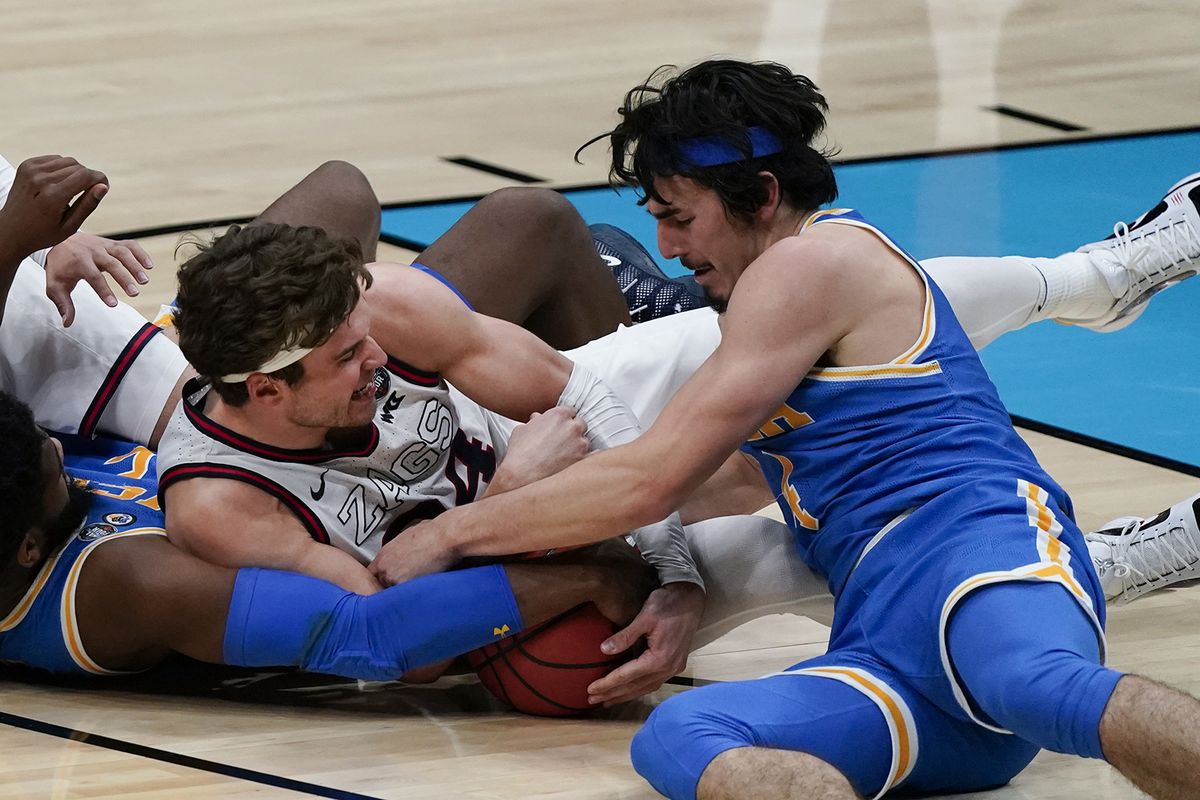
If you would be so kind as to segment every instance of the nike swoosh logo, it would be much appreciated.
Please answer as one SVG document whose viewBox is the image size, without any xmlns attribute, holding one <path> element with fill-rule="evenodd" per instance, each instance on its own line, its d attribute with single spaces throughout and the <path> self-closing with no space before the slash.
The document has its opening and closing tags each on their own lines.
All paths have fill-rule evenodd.
<svg viewBox="0 0 1200 800">
<path fill-rule="evenodd" d="M 314 490 L 310 488 L 310 495 L 314 501 L 320 501 L 324 496 L 326 488 L 326 482 L 325 478 L 328 470 L 322 472 L 320 479 L 320 485 L 318 490 Z"/>
</svg>

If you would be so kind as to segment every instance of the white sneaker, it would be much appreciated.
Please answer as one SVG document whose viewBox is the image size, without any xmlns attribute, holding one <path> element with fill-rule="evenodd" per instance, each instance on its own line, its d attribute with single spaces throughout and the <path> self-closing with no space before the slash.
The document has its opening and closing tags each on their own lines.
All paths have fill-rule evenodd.
<svg viewBox="0 0 1200 800">
<path fill-rule="evenodd" d="M 1151 519 L 1124 517 L 1111 521 L 1100 530 L 1084 535 L 1107 600 L 1125 603 L 1141 595 L 1181 581 L 1200 578 L 1200 526 L 1197 521 L 1200 510 L 1200 494 L 1178 503 Z"/>
<path fill-rule="evenodd" d="M 1060 318 L 1060 322 L 1078 325 L 1102 332 L 1112 332 L 1128 326 L 1143 313 L 1153 295 L 1196 274 L 1200 264 L 1200 173 L 1195 173 L 1176 183 L 1158 204 L 1130 225 L 1120 221 L 1115 225 L 1113 235 L 1104 240 L 1083 246 L 1077 252 L 1088 253 L 1094 266 L 1099 270 L 1116 299 L 1112 308 L 1099 318 L 1086 320 Z"/>
</svg>

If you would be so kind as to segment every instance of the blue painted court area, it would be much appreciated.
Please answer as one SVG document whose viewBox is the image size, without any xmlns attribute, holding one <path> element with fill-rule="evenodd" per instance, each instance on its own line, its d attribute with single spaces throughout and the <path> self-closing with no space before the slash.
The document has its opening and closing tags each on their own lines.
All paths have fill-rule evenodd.
<svg viewBox="0 0 1200 800">
<path fill-rule="evenodd" d="M 840 165 L 836 170 L 841 192 L 837 205 L 856 207 L 920 258 L 942 255 L 1054 255 L 1108 235 L 1115 220 L 1131 220 L 1152 206 L 1178 178 L 1200 170 L 1200 131 L 1025 147 L 979 153 L 902 158 Z M 1003 337 L 982 353 L 985 362 L 1011 413 L 1200 467 L 1200 282 L 1198 278 L 1158 296 L 1139 321 L 1124 331 L 1107 335 L 1046 323 Z M 588 222 L 609 222 L 632 232 L 656 255 L 654 222 L 631 194 L 604 188 L 567 192 Z M 472 204 L 457 202 L 385 210 L 383 233 L 427 244 L 445 232 Z M 663 263 L 669 275 L 686 272 L 678 263 Z"/>
</svg>

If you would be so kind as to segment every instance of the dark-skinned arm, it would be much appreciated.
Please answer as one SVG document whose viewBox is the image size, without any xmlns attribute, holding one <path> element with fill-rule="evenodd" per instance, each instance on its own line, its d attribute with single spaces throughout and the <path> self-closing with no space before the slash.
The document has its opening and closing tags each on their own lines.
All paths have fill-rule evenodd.
<svg viewBox="0 0 1200 800">
<path fill-rule="evenodd" d="M 353 678 L 396 678 L 406 671 L 458 653 L 437 653 L 439 659 L 423 660 L 413 655 L 435 653 L 442 644 L 438 631 L 426 627 L 421 638 L 410 637 L 398 648 L 396 640 L 406 638 L 403 627 L 394 629 L 396 635 L 370 639 L 370 660 L 362 661 L 357 639 L 340 637 L 357 626 L 408 618 L 447 603 L 428 579 L 388 589 L 366 599 L 316 579 L 260 570 L 235 570 L 208 564 L 179 550 L 162 537 L 146 534 L 99 544 L 86 563 L 76 593 L 79 629 L 87 652 L 100 666 L 117 671 L 149 667 L 173 651 L 208 662 L 252 665 L 229 655 L 272 648 L 230 646 L 233 626 L 244 621 L 230 619 L 235 592 L 246 591 L 248 577 L 283 576 L 286 591 L 292 578 L 329 599 L 314 604 L 288 591 L 282 603 L 258 581 L 252 596 L 238 598 L 236 613 L 252 617 L 254 631 L 297 630 L 300 645 L 285 653 L 277 666 L 341 667 L 330 671 Z M 501 596 L 510 591 L 521 621 L 529 627 L 589 600 L 618 625 L 632 618 L 653 585 L 653 574 L 634 553 L 614 549 L 590 559 L 581 554 L 530 564 L 516 564 L 484 569 L 501 570 Z M 497 637 L 489 627 L 466 651 Z M 512 625 L 502 635 L 518 632 L 519 625 Z M 446 625 L 463 625 L 456 618 Z"/>
</svg>

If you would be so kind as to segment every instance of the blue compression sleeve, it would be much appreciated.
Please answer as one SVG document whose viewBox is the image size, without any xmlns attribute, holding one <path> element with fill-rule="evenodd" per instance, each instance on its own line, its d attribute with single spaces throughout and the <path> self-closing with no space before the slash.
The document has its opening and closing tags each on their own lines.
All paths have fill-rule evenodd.
<svg viewBox="0 0 1200 800">
<path fill-rule="evenodd" d="M 299 666 L 306 670 L 372 680 L 393 680 L 411 669 L 453 657 L 522 630 L 523 623 L 506 574 L 501 566 L 487 566 L 421 577 L 368 596 L 359 596 L 321 580 L 296 574 L 252 568 L 238 570 L 224 636 L 224 660 L 236 666 Z"/>
</svg>

